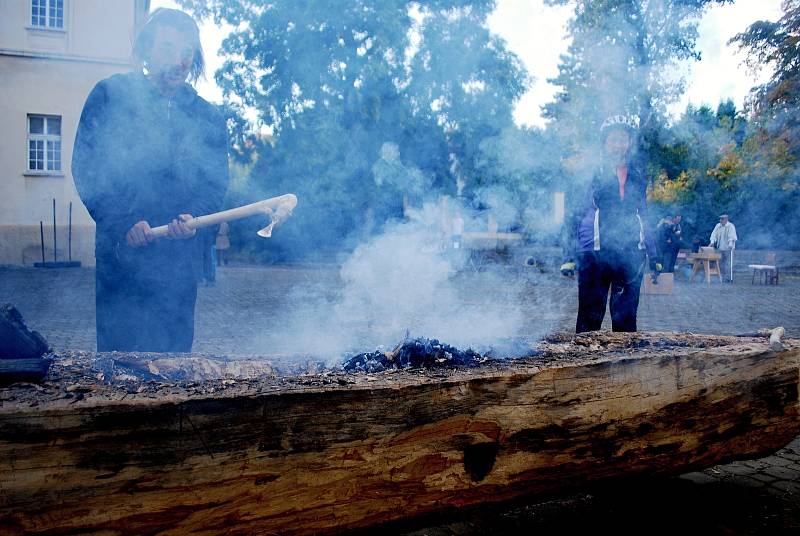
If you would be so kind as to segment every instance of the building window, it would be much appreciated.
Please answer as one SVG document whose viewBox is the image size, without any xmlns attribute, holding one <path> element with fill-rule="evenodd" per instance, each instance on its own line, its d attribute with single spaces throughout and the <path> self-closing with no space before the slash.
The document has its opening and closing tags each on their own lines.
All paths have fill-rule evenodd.
<svg viewBox="0 0 800 536">
<path fill-rule="evenodd" d="M 31 26 L 39 28 L 64 29 L 64 0 L 31 0 Z"/>
<path fill-rule="evenodd" d="M 61 172 L 61 116 L 28 115 L 28 171 L 37 172 Z"/>
</svg>

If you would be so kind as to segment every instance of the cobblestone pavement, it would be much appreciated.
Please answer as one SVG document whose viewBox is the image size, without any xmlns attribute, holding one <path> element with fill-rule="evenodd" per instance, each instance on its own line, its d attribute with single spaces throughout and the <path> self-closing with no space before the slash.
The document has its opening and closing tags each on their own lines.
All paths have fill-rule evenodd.
<svg viewBox="0 0 800 536">
<path fill-rule="evenodd" d="M 779 452 L 766 458 L 732 463 L 672 479 L 633 483 L 506 509 L 487 509 L 459 515 L 459 520 L 431 524 L 424 528 L 398 529 L 402 534 L 433 535 L 495 533 L 523 534 L 535 529 L 543 533 L 606 529 L 624 533 L 664 533 L 676 531 L 711 534 L 800 534 L 800 437 Z M 332 265 L 284 267 L 229 266 L 219 269 L 215 286 L 199 288 L 194 351 L 223 354 L 267 354 L 286 336 L 284 320 L 297 306 L 335 301 L 340 283 L 337 267 Z M 779 286 L 751 285 L 750 277 L 740 276 L 733 285 L 677 282 L 671 295 L 642 295 L 639 312 L 639 329 L 728 334 L 748 332 L 767 327 L 784 326 L 789 337 L 800 337 L 800 278 L 783 278 Z M 84 268 L 47 270 L 0 268 L 0 302 L 15 304 L 31 328 L 40 331 L 55 349 L 94 349 L 94 270 Z M 504 271 L 505 280 L 521 282 L 521 294 L 527 329 L 533 332 L 574 329 L 577 297 L 576 283 L 528 267 Z M 454 276 L 465 300 L 478 307 L 487 300 L 497 299 L 491 292 L 475 292 L 482 275 L 477 271 Z M 643 528 L 657 518 L 658 526 Z"/>
</svg>

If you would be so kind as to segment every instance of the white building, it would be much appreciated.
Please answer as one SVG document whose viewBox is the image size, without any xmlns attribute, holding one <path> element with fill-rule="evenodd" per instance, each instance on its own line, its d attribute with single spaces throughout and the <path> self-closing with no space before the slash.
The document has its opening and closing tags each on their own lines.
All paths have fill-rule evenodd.
<svg viewBox="0 0 800 536">
<path fill-rule="evenodd" d="M 58 260 L 67 260 L 68 207 L 72 202 L 72 258 L 88 265 L 94 265 L 94 224 L 77 195 L 70 169 L 74 139 L 84 101 L 96 82 L 115 73 L 132 69 L 130 54 L 135 31 L 144 20 L 149 10 L 150 0 L 1 0 L 0 5 L 0 264 L 28 265 L 41 260 L 40 221 L 44 222 L 46 260 L 53 261 L 52 199 L 56 199 Z"/>
</svg>

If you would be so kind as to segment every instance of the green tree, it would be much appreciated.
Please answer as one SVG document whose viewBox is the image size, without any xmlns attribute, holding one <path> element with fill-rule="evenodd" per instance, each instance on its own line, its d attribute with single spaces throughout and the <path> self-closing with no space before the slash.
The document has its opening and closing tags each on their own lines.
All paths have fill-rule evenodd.
<svg viewBox="0 0 800 536">
<path fill-rule="evenodd" d="M 708 226 L 713 224 L 721 212 L 736 212 L 741 189 L 745 186 L 749 172 L 749 168 L 743 153 L 742 143 L 748 123 L 731 100 L 720 102 L 715 112 L 711 107 L 705 105 L 698 107 L 689 104 L 681 118 L 669 127 L 662 127 L 659 131 L 657 144 L 651 147 L 648 162 L 649 174 L 655 178 L 649 197 L 656 213 L 679 211 L 684 214 L 688 234 L 699 234 L 702 238 L 712 230 Z"/>
<path fill-rule="evenodd" d="M 511 124 L 512 102 L 523 92 L 527 78 L 519 60 L 488 32 L 485 19 L 494 8 L 494 0 L 434 0 L 426 2 L 359 0 L 344 2 L 278 0 L 269 4 L 252 0 L 180 0 L 193 13 L 230 24 L 236 29 L 223 41 L 222 50 L 227 59 L 215 76 L 228 100 L 257 109 L 262 122 L 273 130 L 275 145 L 254 145 L 258 157 L 249 182 L 254 197 L 294 190 L 300 199 L 295 215 L 275 241 L 288 254 L 302 254 L 333 245 L 346 246 L 350 238 L 378 230 L 386 219 L 402 214 L 402 196 L 433 190 L 455 193 L 457 177 L 475 182 L 479 142 Z M 385 180 L 385 169 L 406 170 L 404 184 L 395 173 L 392 180 Z M 397 160 L 387 167 L 382 159 L 397 147 Z"/>
<path fill-rule="evenodd" d="M 482 0 L 466 2 L 449 2 L 449 6 L 440 6 L 436 1 L 420 5 L 420 46 L 410 63 L 410 75 L 405 93 L 416 112 L 415 117 L 434 122 L 441 126 L 452 158 L 456 161 L 468 190 L 502 181 L 503 178 L 475 168 L 481 157 L 480 144 L 487 138 L 499 135 L 503 131 L 514 127 L 512 116 L 514 102 L 522 95 L 530 81 L 518 57 L 506 49 L 503 41 L 490 33 L 485 22 L 495 7 L 495 1 Z"/>
<path fill-rule="evenodd" d="M 766 83 L 753 89 L 749 98 L 752 126 L 743 145 L 743 155 L 749 170 L 748 180 L 741 192 L 742 210 L 750 217 L 753 233 L 760 237 L 762 244 L 800 247 L 796 223 L 800 217 L 800 174 L 796 171 L 800 156 L 800 58 L 800 0 L 783 0 L 783 15 L 777 22 L 759 21 L 731 40 L 747 53 L 747 62 L 753 70 L 772 69 L 772 75 Z"/>
<path fill-rule="evenodd" d="M 784 180 L 783 188 L 794 189 L 800 187 L 794 169 L 800 156 L 800 54 L 800 0 L 784 0 L 783 5 L 784 15 L 778 22 L 760 21 L 753 24 L 744 32 L 731 39 L 747 52 L 747 62 L 753 70 L 772 69 L 772 76 L 765 84 L 755 87 L 751 93 L 749 101 L 752 108 L 755 131 L 751 137 L 752 142 L 748 146 L 748 153 L 755 168 L 763 172 L 764 176 L 774 180 L 780 174 Z"/>
<path fill-rule="evenodd" d="M 671 74 L 676 63 L 688 59 L 701 59 L 696 44 L 699 17 L 707 6 L 726 3 L 731 0 L 653 0 L 646 2 L 635 0 L 547 0 L 551 5 L 575 5 L 575 14 L 568 27 L 572 41 L 567 53 L 561 58 L 558 76 L 550 81 L 561 88 L 554 101 L 543 108 L 545 116 L 551 119 L 562 140 L 569 143 L 568 153 L 580 153 L 593 143 L 601 123 L 605 117 L 621 113 L 637 115 L 640 119 L 646 149 L 656 142 L 667 105 L 675 101 L 683 91 L 682 80 L 675 81 Z"/>
<path fill-rule="evenodd" d="M 751 96 L 751 103 L 754 109 L 756 120 L 773 129 L 798 131 L 800 114 L 797 110 L 800 103 L 800 29 L 800 0 L 784 0 L 782 5 L 784 14 L 778 22 L 759 21 L 751 25 L 746 31 L 736 36 L 730 41 L 739 45 L 740 49 L 746 52 L 748 65 L 755 70 L 772 69 L 772 75 L 766 83 L 755 88 Z M 795 135 L 787 137 L 792 146 L 793 153 L 797 155 L 800 148 L 799 138 Z"/>
</svg>

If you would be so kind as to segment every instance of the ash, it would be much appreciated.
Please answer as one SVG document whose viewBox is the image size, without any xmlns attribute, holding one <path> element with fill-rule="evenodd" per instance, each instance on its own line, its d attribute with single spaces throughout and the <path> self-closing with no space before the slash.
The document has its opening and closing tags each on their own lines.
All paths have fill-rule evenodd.
<svg viewBox="0 0 800 536">
<path fill-rule="evenodd" d="M 347 359 L 342 365 L 343 370 L 350 372 L 378 372 L 389 369 L 428 368 L 457 367 L 475 367 L 491 359 L 470 349 L 463 351 L 434 339 L 416 338 L 405 341 L 389 352 L 379 350 L 369 353 L 361 353 Z"/>
</svg>

